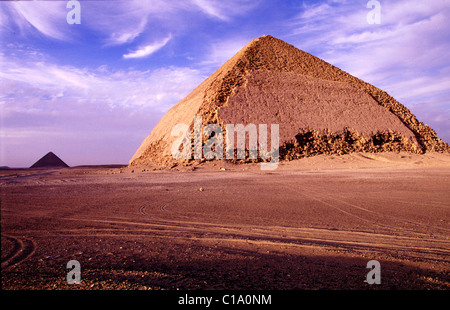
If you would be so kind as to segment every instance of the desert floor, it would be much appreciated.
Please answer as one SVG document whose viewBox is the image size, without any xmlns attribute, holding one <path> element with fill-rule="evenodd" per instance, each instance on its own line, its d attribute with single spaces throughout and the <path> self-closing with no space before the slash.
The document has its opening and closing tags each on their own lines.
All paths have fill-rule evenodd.
<svg viewBox="0 0 450 310">
<path fill-rule="evenodd" d="M 267 289 L 271 290 L 326 289 L 445 289 L 450 289 L 450 156 L 441 154 L 414 155 L 405 153 L 366 154 L 361 153 L 341 156 L 320 156 L 282 163 L 274 171 L 261 171 L 259 164 L 233 164 L 229 162 L 209 162 L 187 167 L 183 165 L 170 169 L 100 166 L 44 170 L 34 169 L 1 170 L 1 262 L 2 289 L 89 289 L 93 290 L 152 289 L 186 290 L 203 289 Z M 81 266 L 81 285 L 69 285 L 66 280 L 69 260 L 78 260 Z M 378 260 L 381 266 L 381 284 L 368 284 L 365 277 L 370 270 L 366 266 L 370 260 Z"/>
</svg>

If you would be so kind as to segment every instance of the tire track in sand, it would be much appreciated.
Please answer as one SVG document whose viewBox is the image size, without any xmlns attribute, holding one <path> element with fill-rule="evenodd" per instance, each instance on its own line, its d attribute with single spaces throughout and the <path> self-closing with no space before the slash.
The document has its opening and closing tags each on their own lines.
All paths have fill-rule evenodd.
<svg viewBox="0 0 450 310">
<path fill-rule="evenodd" d="M 313 247 L 319 249 L 357 251 L 376 251 L 396 256 L 400 254 L 411 259 L 440 260 L 444 262 L 448 262 L 446 258 L 450 253 L 450 240 L 439 238 L 427 238 L 421 233 L 411 233 L 403 235 L 346 230 L 333 230 L 317 228 L 295 227 L 242 225 L 198 221 L 194 218 L 181 215 L 171 209 L 171 204 L 178 199 L 163 202 L 149 202 L 137 206 L 137 214 L 141 217 L 135 218 L 136 212 L 133 217 L 67 218 L 71 220 L 85 222 L 96 223 L 102 226 L 86 231 L 78 231 L 79 236 L 95 235 L 100 236 L 139 236 L 153 238 L 173 238 L 181 240 L 214 240 L 218 242 L 226 240 L 239 243 L 244 242 L 258 244 L 270 243 L 274 245 L 292 248 L 305 247 Z M 317 201 L 336 208 L 348 215 L 379 226 L 392 229 L 391 225 L 379 225 L 376 221 L 353 214 L 351 209 L 347 210 L 325 201 L 325 197 L 316 197 Z M 77 235 L 76 231 L 67 231 L 72 236 Z"/>
<path fill-rule="evenodd" d="M 156 207 L 158 211 L 170 213 L 173 217 L 174 216 L 181 218 L 189 218 L 188 216 L 182 215 L 175 211 L 171 210 L 167 210 L 167 206 L 175 202 L 181 200 L 179 199 L 175 199 L 164 203 L 162 203 L 157 206 Z M 159 218 L 149 214 L 147 211 L 147 208 L 154 207 L 155 207 L 153 203 L 147 203 L 149 204 L 145 204 L 140 207 L 139 206 L 138 212 L 142 215 L 146 215 L 144 216 L 159 220 L 164 220 L 161 218 Z M 159 210 L 158 208 L 159 205 Z"/>
<path fill-rule="evenodd" d="M 406 232 L 413 235 L 429 236 L 429 233 L 421 232 L 417 230 L 418 227 L 423 228 L 432 227 L 439 230 L 447 232 L 450 231 L 449 229 L 442 227 L 421 223 L 414 221 L 372 210 L 343 200 L 329 194 L 323 194 L 323 190 L 319 192 L 317 189 L 307 188 L 307 190 L 303 189 L 299 189 L 293 186 L 284 185 L 284 187 L 301 194 L 306 197 L 339 211 L 349 216 L 378 227 L 396 231 Z M 407 227 L 403 227 L 383 224 L 379 221 L 371 219 L 369 215 L 371 215 L 376 218 L 383 219 L 389 219 L 398 223 L 406 224 Z M 358 210 L 363 214 L 359 215 L 354 210 Z M 343 208 L 344 205 L 351 208 L 347 210 Z"/>
<path fill-rule="evenodd" d="M 36 249 L 36 245 L 34 241 L 29 239 L 10 236 L 1 236 L 7 239 L 13 243 L 13 247 L 12 251 L 3 258 L 1 262 L 1 268 L 4 269 L 12 267 L 24 261 L 34 254 Z"/>
</svg>

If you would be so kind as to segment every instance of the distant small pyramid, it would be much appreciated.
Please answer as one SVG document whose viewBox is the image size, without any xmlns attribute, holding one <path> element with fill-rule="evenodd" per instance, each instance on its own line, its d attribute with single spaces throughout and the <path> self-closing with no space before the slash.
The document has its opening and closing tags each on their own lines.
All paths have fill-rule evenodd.
<svg viewBox="0 0 450 310">
<path fill-rule="evenodd" d="M 172 135 L 172 130 L 176 124 L 186 124 L 192 129 L 194 125 L 194 117 L 201 116 L 203 124 L 219 124 L 225 135 L 226 131 L 225 124 L 279 124 L 280 158 L 288 160 L 321 154 L 343 154 L 354 152 L 406 151 L 416 153 L 424 153 L 429 151 L 450 152 L 450 146 L 437 137 L 436 132 L 427 125 L 419 121 L 408 109 L 384 91 L 359 79 L 320 59 L 276 38 L 267 35 L 251 41 L 188 95 L 169 110 L 142 143 L 130 161 L 129 165 L 146 165 L 152 163 L 167 165 L 175 161 L 171 155 L 171 147 L 178 137 Z"/>
<path fill-rule="evenodd" d="M 49 152 L 30 167 L 31 168 L 58 168 L 69 167 L 68 165 L 52 152 Z"/>
</svg>

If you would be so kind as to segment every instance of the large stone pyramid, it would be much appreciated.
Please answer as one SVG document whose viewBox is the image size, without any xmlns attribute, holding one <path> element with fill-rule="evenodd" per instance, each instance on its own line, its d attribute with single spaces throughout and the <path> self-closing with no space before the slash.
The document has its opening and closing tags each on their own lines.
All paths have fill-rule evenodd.
<svg viewBox="0 0 450 310">
<path fill-rule="evenodd" d="M 49 152 L 40 159 L 29 168 L 62 168 L 69 167 L 68 165 L 52 152 Z"/>
<path fill-rule="evenodd" d="M 405 107 L 385 92 L 361 80 L 314 56 L 271 36 L 263 36 L 249 43 L 188 95 L 169 110 L 143 142 L 130 161 L 130 165 L 163 164 L 173 163 L 174 159 L 171 153 L 171 147 L 178 137 L 170 135 L 175 124 L 187 124 L 193 129 L 195 116 L 201 116 L 203 126 L 213 123 L 221 126 L 225 135 L 225 124 L 279 124 L 280 159 L 292 159 L 319 154 L 343 154 L 356 151 L 376 152 L 385 151 L 407 151 L 417 153 L 429 151 L 449 152 L 449 146 L 437 137 L 435 131 L 421 122 Z"/>
</svg>

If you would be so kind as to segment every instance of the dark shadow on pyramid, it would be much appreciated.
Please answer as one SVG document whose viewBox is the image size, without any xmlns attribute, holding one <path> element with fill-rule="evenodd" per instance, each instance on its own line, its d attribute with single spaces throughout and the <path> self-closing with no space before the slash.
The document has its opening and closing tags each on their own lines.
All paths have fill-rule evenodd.
<svg viewBox="0 0 450 310">
<path fill-rule="evenodd" d="M 68 165 L 52 152 L 49 152 L 30 167 L 31 168 L 62 168 L 69 167 Z"/>
</svg>

